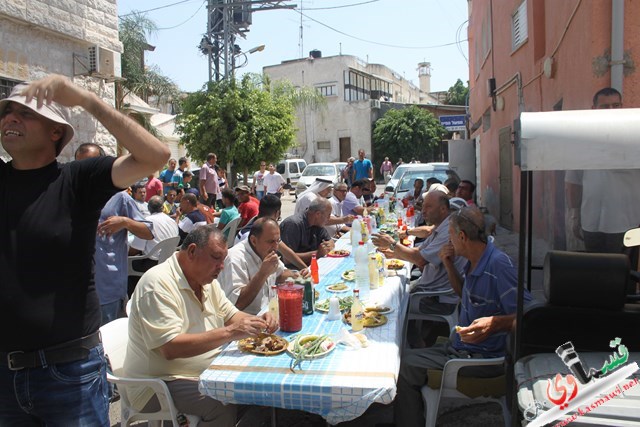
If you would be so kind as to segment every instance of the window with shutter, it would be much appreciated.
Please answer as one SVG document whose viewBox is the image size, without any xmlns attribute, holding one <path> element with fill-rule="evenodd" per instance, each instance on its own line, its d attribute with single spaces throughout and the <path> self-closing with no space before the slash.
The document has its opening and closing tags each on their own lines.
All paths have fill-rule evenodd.
<svg viewBox="0 0 640 427">
<path fill-rule="evenodd" d="M 516 10 L 512 17 L 512 51 L 516 50 L 523 44 L 527 41 L 528 37 L 527 10 L 527 0 L 524 0 Z"/>
</svg>

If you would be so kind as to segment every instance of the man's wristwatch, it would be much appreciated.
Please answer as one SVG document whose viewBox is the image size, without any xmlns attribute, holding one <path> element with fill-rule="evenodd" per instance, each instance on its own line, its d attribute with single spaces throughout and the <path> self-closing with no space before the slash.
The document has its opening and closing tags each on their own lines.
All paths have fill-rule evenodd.
<svg viewBox="0 0 640 427">
<path fill-rule="evenodd" d="M 389 250 L 394 251 L 395 251 L 396 243 L 397 242 L 393 242 L 389 247 Z"/>
</svg>

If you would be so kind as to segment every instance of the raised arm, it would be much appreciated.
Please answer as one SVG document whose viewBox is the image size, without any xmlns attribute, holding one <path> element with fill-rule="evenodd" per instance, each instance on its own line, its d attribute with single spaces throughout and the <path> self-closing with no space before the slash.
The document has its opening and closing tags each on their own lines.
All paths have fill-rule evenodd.
<svg viewBox="0 0 640 427">
<path fill-rule="evenodd" d="M 36 97 L 38 106 L 54 101 L 66 107 L 80 106 L 93 115 L 118 141 L 130 153 L 115 160 L 112 170 L 112 183 L 119 188 L 125 188 L 142 178 L 162 168 L 170 156 L 169 148 L 131 119 L 107 104 L 95 94 L 72 83 L 68 78 L 58 75 L 51 75 L 43 79 L 31 83 L 23 93 L 27 98 L 27 102 Z"/>
</svg>

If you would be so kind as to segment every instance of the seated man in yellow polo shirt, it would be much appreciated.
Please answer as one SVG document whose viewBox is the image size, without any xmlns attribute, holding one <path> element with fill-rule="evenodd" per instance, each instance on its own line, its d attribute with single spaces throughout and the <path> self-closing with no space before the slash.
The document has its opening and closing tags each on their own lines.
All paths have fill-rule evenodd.
<svg viewBox="0 0 640 427">
<path fill-rule="evenodd" d="M 268 312 L 259 317 L 241 312 L 227 299 L 216 278 L 223 268 L 227 252 L 226 240 L 213 224 L 195 228 L 185 239 L 180 250 L 165 262 L 147 271 L 140 280 L 133 295 L 129 325 L 129 341 L 124 367 L 127 376 L 135 378 L 161 378 L 166 382 L 178 411 L 185 414 L 196 415 L 202 418 L 198 426 L 234 426 L 236 421 L 236 408 L 232 405 L 225 405 L 198 392 L 198 377 L 209 365 L 223 344 L 267 331 L 272 332 L 277 329 L 277 323 Z M 158 400 L 150 389 L 145 387 L 131 387 L 127 390 L 134 407 L 150 411 L 159 409 Z"/>
</svg>

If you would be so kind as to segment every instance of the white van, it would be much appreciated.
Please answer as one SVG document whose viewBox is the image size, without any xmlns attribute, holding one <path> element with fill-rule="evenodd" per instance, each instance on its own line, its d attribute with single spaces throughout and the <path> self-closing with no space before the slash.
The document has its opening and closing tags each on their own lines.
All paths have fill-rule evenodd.
<svg viewBox="0 0 640 427">
<path fill-rule="evenodd" d="M 290 159 L 286 159 L 282 160 L 278 163 L 276 167 L 276 171 L 285 179 L 286 183 L 285 189 L 286 188 L 290 189 L 295 187 L 302 173 L 307 165 L 306 161 L 303 159 L 297 159 L 294 158 Z"/>
</svg>

